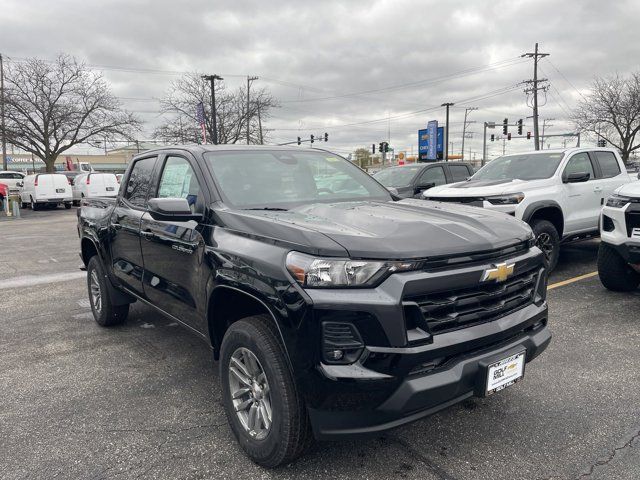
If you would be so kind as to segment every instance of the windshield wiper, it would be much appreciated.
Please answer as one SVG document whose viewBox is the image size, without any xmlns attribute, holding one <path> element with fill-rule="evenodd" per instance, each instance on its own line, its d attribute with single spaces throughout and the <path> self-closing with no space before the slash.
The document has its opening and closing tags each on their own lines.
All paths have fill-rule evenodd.
<svg viewBox="0 0 640 480">
<path fill-rule="evenodd" d="M 275 207 L 257 207 L 253 208 L 246 208 L 242 210 L 249 210 L 268 211 L 287 211 L 289 210 L 285 208 Z"/>
</svg>

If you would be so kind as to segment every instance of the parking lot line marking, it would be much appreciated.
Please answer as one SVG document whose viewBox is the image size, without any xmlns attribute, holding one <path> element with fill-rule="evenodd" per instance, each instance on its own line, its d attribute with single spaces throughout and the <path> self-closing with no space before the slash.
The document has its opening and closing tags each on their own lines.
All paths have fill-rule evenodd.
<svg viewBox="0 0 640 480">
<path fill-rule="evenodd" d="M 592 272 L 582 275 L 578 276 L 562 281 L 552 284 L 547 287 L 547 290 L 551 290 L 563 286 L 582 280 L 590 278 L 598 275 L 598 271 Z"/>
</svg>

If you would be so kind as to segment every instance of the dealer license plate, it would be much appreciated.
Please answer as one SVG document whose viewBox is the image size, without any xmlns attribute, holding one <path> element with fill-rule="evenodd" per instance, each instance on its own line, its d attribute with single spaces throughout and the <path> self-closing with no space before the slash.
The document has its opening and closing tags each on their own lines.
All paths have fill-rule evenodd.
<svg viewBox="0 0 640 480">
<path fill-rule="evenodd" d="M 640 238 L 640 228 L 633 228 L 632 230 L 632 234 L 631 236 L 635 238 Z"/>
<path fill-rule="evenodd" d="M 114 191 L 114 187 L 106 187 L 106 191 Z"/>
<path fill-rule="evenodd" d="M 56 188 L 56 193 L 64 193 L 66 190 L 63 188 L 58 188 L 57 190 Z"/>
<path fill-rule="evenodd" d="M 486 396 L 508 387 L 514 384 L 524 377 L 525 351 L 520 353 L 509 356 L 488 366 L 487 379 Z"/>
</svg>

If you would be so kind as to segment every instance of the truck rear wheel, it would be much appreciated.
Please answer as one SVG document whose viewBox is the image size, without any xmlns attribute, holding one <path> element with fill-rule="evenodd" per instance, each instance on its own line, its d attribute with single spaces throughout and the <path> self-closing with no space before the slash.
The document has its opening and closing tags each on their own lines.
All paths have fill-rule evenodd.
<svg viewBox="0 0 640 480">
<path fill-rule="evenodd" d="M 96 254 L 89 261 L 87 267 L 87 281 L 89 297 L 91 307 L 95 321 L 101 326 L 106 327 L 117 325 L 122 323 L 126 320 L 129 309 L 129 304 L 119 305 L 115 305 L 112 300 L 110 292 L 107 285 L 108 279 L 100 261 Z"/>
<path fill-rule="evenodd" d="M 538 219 L 533 221 L 531 225 L 535 238 L 535 244 L 545 255 L 548 261 L 549 271 L 553 270 L 556 266 L 559 258 L 560 244 L 560 238 L 558 232 L 553 224 L 547 220 Z"/>
<path fill-rule="evenodd" d="M 220 374 L 224 405 L 229 424 L 240 446 L 253 461 L 265 467 L 274 467 L 291 462 L 303 453 L 312 441 L 311 430 L 305 406 L 298 393 L 285 357 L 285 353 L 271 318 L 265 315 L 259 315 L 240 320 L 232 324 L 227 331 L 222 342 L 220 361 Z"/>
<path fill-rule="evenodd" d="M 30 197 L 30 206 L 32 211 L 35 211 L 39 209 L 39 205 L 37 205 L 34 201 L 32 197 Z"/>
<path fill-rule="evenodd" d="M 598 255 L 598 272 L 600 280 L 604 287 L 612 291 L 625 292 L 635 290 L 640 284 L 640 276 L 620 255 L 613 247 L 601 241 L 599 248 Z"/>
</svg>

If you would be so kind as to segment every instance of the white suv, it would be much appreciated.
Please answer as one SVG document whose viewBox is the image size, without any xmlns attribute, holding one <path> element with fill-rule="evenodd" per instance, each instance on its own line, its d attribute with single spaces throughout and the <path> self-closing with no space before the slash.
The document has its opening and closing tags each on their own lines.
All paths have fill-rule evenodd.
<svg viewBox="0 0 640 480">
<path fill-rule="evenodd" d="M 598 271 L 602 283 L 606 288 L 616 291 L 631 291 L 636 289 L 640 283 L 640 182 L 634 182 L 617 189 L 612 196 L 608 198 L 602 210 L 601 227 L 601 242 L 598 254 Z"/>
<path fill-rule="evenodd" d="M 548 150 L 515 154 L 500 157 L 487 164 L 466 181 L 430 189 L 424 193 L 423 198 L 432 200 L 464 203 L 504 212 L 528 223 L 536 236 L 536 243 L 548 257 L 550 268 L 554 268 L 558 260 L 560 243 L 597 235 L 600 211 L 605 199 L 617 188 L 632 181 L 616 150 L 604 148 L 572 148 L 562 150 Z"/>
</svg>

